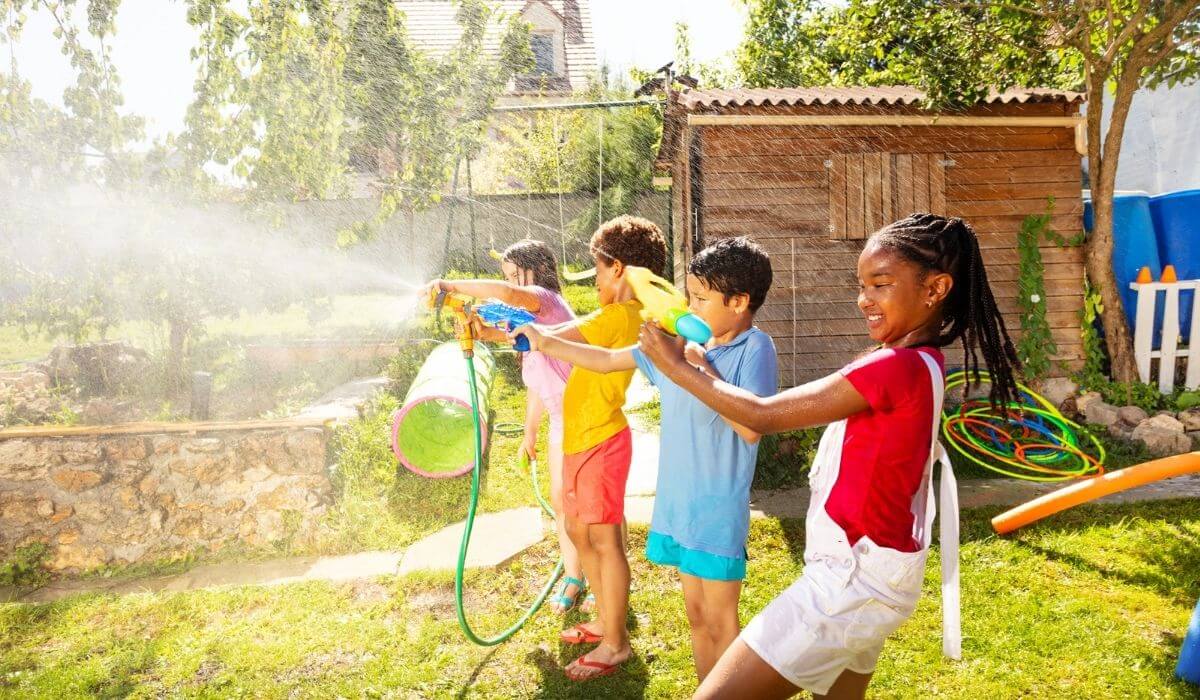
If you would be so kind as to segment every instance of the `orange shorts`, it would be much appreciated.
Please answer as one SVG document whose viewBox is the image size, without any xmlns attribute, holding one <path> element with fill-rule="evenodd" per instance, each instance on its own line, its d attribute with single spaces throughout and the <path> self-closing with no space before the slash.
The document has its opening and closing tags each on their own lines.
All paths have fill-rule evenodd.
<svg viewBox="0 0 1200 700">
<path fill-rule="evenodd" d="M 623 520 L 625 488 L 631 464 L 632 448 L 631 430 L 627 427 L 620 432 L 596 446 L 583 452 L 564 455 L 562 504 L 565 516 L 587 524 L 619 524 Z"/>
</svg>

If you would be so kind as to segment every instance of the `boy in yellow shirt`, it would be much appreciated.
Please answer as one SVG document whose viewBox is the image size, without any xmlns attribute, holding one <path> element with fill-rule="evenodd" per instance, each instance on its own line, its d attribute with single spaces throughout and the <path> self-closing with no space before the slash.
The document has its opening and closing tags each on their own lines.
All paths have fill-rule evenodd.
<svg viewBox="0 0 1200 700">
<path fill-rule="evenodd" d="M 631 655 L 626 624 L 630 577 L 622 533 L 624 497 L 631 458 L 631 435 L 622 407 L 634 370 L 602 374 L 575 367 L 568 378 L 564 395 L 564 457 L 562 502 L 568 535 L 578 550 L 582 566 L 596 601 L 596 619 L 563 632 L 562 641 L 571 644 L 598 643 L 597 647 L 565 668 L 568 678 L 578 681 L 611 674 Z M 624 280 L 625 265 L 640 266 L 661 274 L 666 264 L 666 242 L 657 225 L 640 217 L 622 216 L 603 223 L 593 235 L 590 246 L 596 268 L 596 282 L 601 308 L 587 316 L 569 324 L 543 330 L 548 335 L 607 348 L 621 348 L 636 344 L 641 322 L 641 306 Z"/>
</svg>

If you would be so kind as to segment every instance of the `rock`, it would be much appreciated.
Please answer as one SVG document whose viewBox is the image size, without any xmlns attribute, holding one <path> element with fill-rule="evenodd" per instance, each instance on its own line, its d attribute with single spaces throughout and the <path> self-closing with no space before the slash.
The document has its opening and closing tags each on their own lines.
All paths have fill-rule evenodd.
<svg viewBox="0 0 1200 700">
<path fill-rule="evenodd" d="M 1079 411 L 1077 405 L 1077 397 L 1072 396 L 1065 399 L 1059 407 L 1060 411 L 1068 418 L 1077 418 L 1079 415 Z"/>
<path fill-rule="evenodd" d="M 1118 409 L 1118 417 L 1122 421 L 1130 426 L 1135 426 L 1148 418 L 1148 413 L 1142 408 L 1135 406 L 1125 406 Z"/>
<path fill-rule="evenodd" d="M 1200 451 L 1200 430 L 1195 431 L 1191 431 L 1185 434 L 1190 438 L 1192 445 L 1191 449 L 1195 451 Z"/>
<path fill-rule="evenodd" d="M 1153 423 L 1154 419 L 1150 419 L 1136 426 L 1132 433 L 1132 438 L 1143 443 L 1152 454 L 1161 457 L 1184 453 L 1191 450 L 1191 439 L 1183 432 L 1160 427 Z"/>
<path fill-rule="evenodd" d="M 80 493 L 101 484 L 104 480 L 104 476 L 99 472 L 92 470 L 83 470 L 71 468 L 65 468 L 56 471 L 51 476 L 51 480 L 63 490 L 73 493 Z"/>
<path fill-rule="evenodd" d="M 1110 436 L 1129 441 L 1133 439 L 1133 429 L 1134 427 L 1122 421 L 1117 421 L 1107 427 L 1107 431 Z"/>
<path fill-rule="evenodd" d="M 1068 398 L 1073 397 L 1078 390 L 1078 385 L 1070 379 L 1063 377 L 1056 377 L 1045 380 L 1042 384 L 1040 393 L 1052 404 L 1059 408 Z"/>
<path fill-rule="evenodd" d="M 1080 415 L 1084 415 L 1088 407 L 1093 403 L 1102 401 L 1100 394 L 1093 391 L 1082 392 L 1075 400 L 1076 408 Z"/>
<path fill-rule="evenodd" d="M 117 422 L 118 406 L 115 400 L 99 397 L 90 399 L 85 403 L 80 411 L 80 419 L 82 423 L 90 425 L 107 425 Z"/>
<path fill-rule="evenodd" d="M 1185 431 L 1191 432 L 1194 431 L 1200 431 L 1200 408 L 1192 408 L 1178 413 L 1178 420 L 1183 424 Z"/>
<path fill-rule="evenodd" d="M 1119 420 L 1118 409 L 1100 400 L 1096 400 L 1088 403 L 1082 409 L 1086 422 L 1090 424 L 1100 425 L 1106 427 L 1110 426 Z"/>
<path fill-rule="evenodd" d="M 1184 424 L 1175 418 L 1170 412 L 1157 414 L 1146 421 L 1149 424 L 1157 428 L 1181 433 L 1185 431 Z"/>
<path fill-rule="evenodd" d="M 61 571 L 65 570 L 82 571 L 96 568 L 106 563 L 104 550 L 97 546 L 88 546 L 77 544 L 59 545 L 47 566 L 52 570 Z"/>
</svg>

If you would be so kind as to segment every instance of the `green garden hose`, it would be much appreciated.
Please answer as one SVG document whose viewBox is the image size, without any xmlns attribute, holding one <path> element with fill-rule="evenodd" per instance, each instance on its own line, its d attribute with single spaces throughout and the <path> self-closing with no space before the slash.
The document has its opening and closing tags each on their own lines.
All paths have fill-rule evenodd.
<svg viewBox="0 0 1200 700">
<path fill-rule="evenodd" d="M 482 646 L 494 646 L 507 640 L 523 627 L 544 602 L 563 571 L 563 564 L 561 556 L 552 573 L 534 602 L 515 623 L 494 637 L 484 638 L 477 635 L 467 621 L 463 604 L 463 583 L 465 564 L 478 501 L 481 465 L 483 456 L 481 418 L 473 358 L 473 354 L 465 354 L 467 364 L 472 414 L 474 426 L 474 462 L 467 515 L 457 561 L 455 580 L 455 598 L 458 621 L 466 637 L 475 644 Z M 541 495 L 537 480 L 536 465 L 531 465 L 531 472 L 535 493 L 544 510 L 553 518 L 554 511 Z"/>
</svg>

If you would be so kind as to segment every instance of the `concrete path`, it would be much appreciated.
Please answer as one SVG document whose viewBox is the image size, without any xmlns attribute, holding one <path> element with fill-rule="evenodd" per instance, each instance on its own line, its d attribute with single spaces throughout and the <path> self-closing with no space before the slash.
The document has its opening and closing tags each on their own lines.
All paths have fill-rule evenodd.
<svg viewBox="0 0 1200 700">
<path fill-rule="evenodd" d="M 549 530 L 550 522 L 539 508 L 531 507 L 477 515 L 474 521 L 471 540 L 465 564 L 469 568 L 500 568 L 524 551 L 542 541 Z M 424 570 L 456 570 L 458 553 L 466 521 L 460 521 L 414 543 L 403 553 L 397 573 L 402 574 Z"/>
<path fill-rule="evenodd" d="M 629 416 L 633 444 L 632 461 L 626 488 L 626 496 L 653 496 L 657 485 L 659 450 L 658 426 L 647 426 L 645 420 L 639 416 Z M 637 371 L 626 395 L 626 402 L 623 408 L 627 413 L 657 398 L 658 390 L 652 386 L 641 372 Z"/>
</svg>

